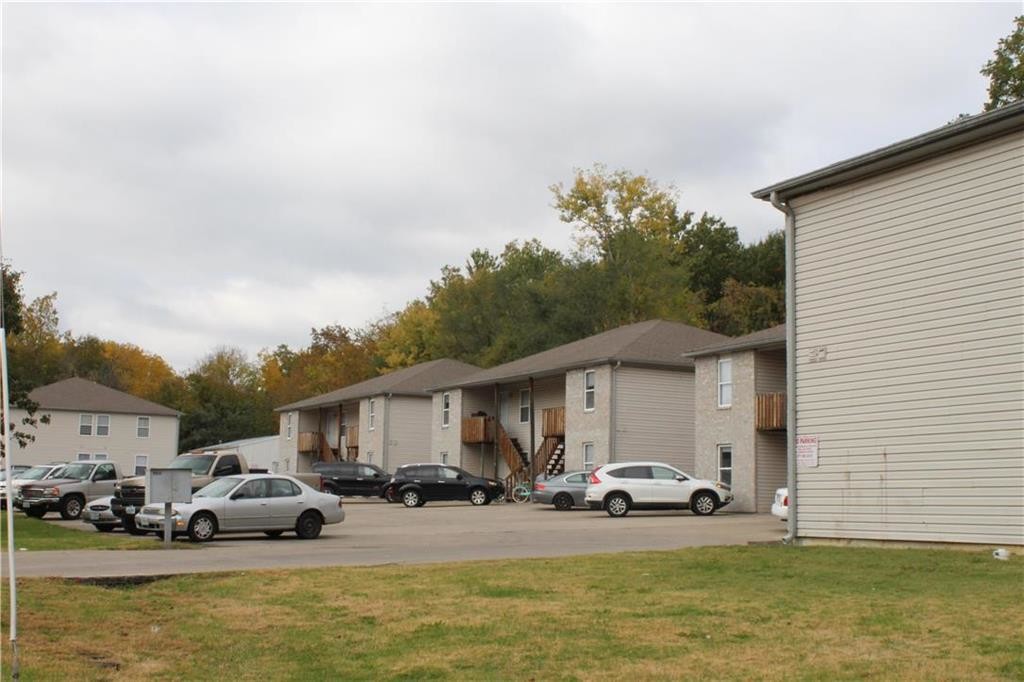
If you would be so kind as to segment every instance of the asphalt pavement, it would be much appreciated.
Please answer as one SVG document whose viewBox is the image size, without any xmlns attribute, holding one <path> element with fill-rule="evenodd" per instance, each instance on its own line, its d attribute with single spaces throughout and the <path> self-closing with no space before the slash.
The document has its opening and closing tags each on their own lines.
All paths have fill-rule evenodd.
<svg viewBox="0 0 1024 682">
<path fill-rule="evenodd" d="M 110 577 L 353 565 L 412 564 L 515 558 L 553 557 L 629 551 L 664 550 L 686 547 L 774 542 L 782 539 L 785 525 L 770 515 L 720 512 L 708 517 L 698 517 L 687 511 L 633 512 L 623 519 L 612 519 L 604 513 L 584 510 L 558 512 L 549 506 L 504 504 L 475 507 L 465 504 L 434 504 L 412 509 L 376 501 L 345 502 L 347 518 L 343 524 L 325 527 L 320 539 L 303 542 L 290 533 L 273 540 L 259 535 L 222 535 L 195 550 L 110 550 L 20 551 L 15 554 L 17 575 L 24 577 Z M 54 521 L 64 526 L 95 533 L 91 526 L 80 522 Z M 6 555 L 2 564 L 3 576 L 7 571 Z"/>
</svg>

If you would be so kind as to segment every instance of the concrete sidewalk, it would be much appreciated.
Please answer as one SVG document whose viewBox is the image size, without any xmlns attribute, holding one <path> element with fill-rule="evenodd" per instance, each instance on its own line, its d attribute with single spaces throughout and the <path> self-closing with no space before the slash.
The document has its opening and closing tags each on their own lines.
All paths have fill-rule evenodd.
<svg viewBox="0 0 1024 682">
<path fill-rule="evenodd" d="M 710 517 L 698 517 L 686 512 L 635 512 L 623 519 L 613 519 L 599 511 L 558 512 L 538 505 L 493 505 L 485 507 L 462 505 L 430 505 L 416 510 L 387 504 L 346 505 L 347 522 L 326 528 L 317 541 L 300 541 L 290 534 L 274 540 L 261 535 L 222 536 L 194 551 L 132 550 L 25 551 L 16 553 L 16 569 L 19 577 L 108 577 L 356 565 L 407 564 L 579 555 L 610 552 L 664 550 L 695 546 L 730 545 L 778 541 L 784 535 L 784 524 L 769 515 L 719 513 Z M 6 575 L 6 556 L 1 567 Z"/>
</svg>

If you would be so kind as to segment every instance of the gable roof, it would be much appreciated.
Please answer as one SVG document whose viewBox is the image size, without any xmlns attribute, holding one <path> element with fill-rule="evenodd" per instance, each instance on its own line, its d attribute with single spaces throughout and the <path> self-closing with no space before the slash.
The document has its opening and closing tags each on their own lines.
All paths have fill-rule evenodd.
<svg viewBox="0 0 1024 682">
<path fill-rule="evenodd" d="M 701 348 L 687 354 L 690 358 L 741 350 L 786 348 L 786 325 L 782 324 L 742 336 L 733 338 Z"/>
<path fill-rule="evenodd" d="M 143 415 L 152 416 L 180 416 L 179 411 L 79 377 L 73 377 L 37 388 L 29 393 L 29 398 L 44 409 L 55 410 Z"/>
<path fill-rule="evenodd" d="M 729 338 L 718 334 L 681 323 L 662 320 L 650 320 L 644 322 L 623 326 L 469 375 L 458 381 L 436 384 L 435 389 L 479 386 L 555 375 L 579 367 L 620 362 L 631 365 L 673 368 L 693 367 L 693 360 L 683 355 L 686 351 Z"/>
<path fill-rule="evenodd" d="M 755 198 L 769 200 L 772 192 L 777 192 L 779 199 L 784 201 L 794 197 L 871 176 L 1019 130 L 1024 129 L 1024 100 L 984 113 L 963 118 L 928 132 L 772 185 L 752 192 Z"/>
<path fill-rule="evenodd" d="M 419 364 L 383 375 L 327 393 L 302 400 L 276 408 L 277 412 L 297 409 L 323 407 L 383 394 L 429 397 L 429 389 L 435 384 L 456 380 L 480 370 L 477 366 L 450 359 L 442 359 Z"/>
</svg>

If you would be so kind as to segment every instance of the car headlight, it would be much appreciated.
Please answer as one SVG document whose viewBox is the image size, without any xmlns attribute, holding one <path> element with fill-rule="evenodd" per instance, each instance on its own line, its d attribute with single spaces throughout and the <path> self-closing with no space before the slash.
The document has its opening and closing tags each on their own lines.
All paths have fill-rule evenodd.
<svg viewBox="0 0 1024 682">
<path fill-rule="evenodd" d="M 54 487 L 52 488 L 46 489 L 44 492 L 47 494 L 54 496 L 58 496 L 60 495 L 60 491 L 59 487 Z"/>
<path fill-rule="evenodd" d="M 715 483 L 715 487 L 723 490 L 730 491 L 731 491 L 731 487 L 729 485 L 719 481 Z"/>
</svg>

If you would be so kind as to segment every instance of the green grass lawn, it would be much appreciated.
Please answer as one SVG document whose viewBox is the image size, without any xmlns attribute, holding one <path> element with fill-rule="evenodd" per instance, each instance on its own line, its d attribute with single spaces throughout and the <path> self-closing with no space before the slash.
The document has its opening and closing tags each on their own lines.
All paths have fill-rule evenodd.
<svg viewBox="0 0 1024 682">
<path fill-rule="evenodd" d="M 999 562 L 982 552 L 846 548 L 733 547 L 553 559 L 418 566 L 346 568 L 184 576 L 132 587 L 103 587 L 53 579 L 26 579 L 20 583 L 22 675 L 24 679 L 139 679 L 656 680 L 675 678 L 836 680 L 841 679 L 1024 679 L 1024 558 Z"/>
<path fill-rule="evenodd" d="M 132 537 L 122 533 L 111 534 L 94 532 L 93 528 L 82 522 L 81 530 L 59 526 L 40 519 L 31 518 L 20 512 L 14 511 L 15 545 L 18 549 L 34 550 L 105 549 L 160 549 L 160 544 L 153 538 Z M 7 539 L 6 512 L 0 512 L 0 535 L 2 535 L 2 550 L 7 551 Z"/>
</svg>

